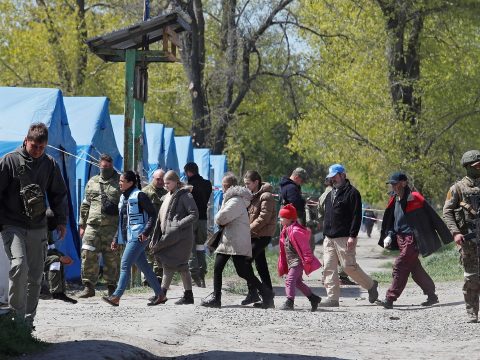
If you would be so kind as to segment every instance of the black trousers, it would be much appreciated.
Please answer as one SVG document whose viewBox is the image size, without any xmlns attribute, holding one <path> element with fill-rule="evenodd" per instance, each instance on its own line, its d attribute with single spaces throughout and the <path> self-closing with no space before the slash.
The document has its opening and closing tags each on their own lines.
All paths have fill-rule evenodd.
<svg viewBox="0 0 480 360">
<path fill-rule="evenodd" d="M 251 238 L 252 250 L 252 257 L 249 263 L 255 262 L 255 266 L 262 283 L 270 289 L 273 289 L 270 275 L 266 258 L 265 250 L 271 241 L 271 237 L 267 236 L 267 237 Z M 255 289 L 252 283 L 248 283 L 249 292 Z"/>
<path fill-rule="evenodd" d="M 264 288 L 261 282 L 255 275 L 252 268 L 251 263 L 246 256 L 236 255 L 230 255 L 218 253 L 216 255 L 214 269 L 214 296 L 219 299 L 221 298 L 222 280 L 222 274 L 225 267 L 229 259 L 232 258 L 233 263 L 237 273 L 243 279 L 247 280 L 247 283 L 250 283 L 263 294 L 264 292 Z"/>
</svg>

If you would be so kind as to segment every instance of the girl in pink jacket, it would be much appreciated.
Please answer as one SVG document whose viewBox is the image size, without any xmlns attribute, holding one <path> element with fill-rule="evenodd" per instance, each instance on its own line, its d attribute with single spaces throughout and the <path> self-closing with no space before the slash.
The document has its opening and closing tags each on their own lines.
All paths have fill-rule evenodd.
<svg viewBox="0 0 480 360">
<path fill-rule="evenodd" d="M 279 308 L 282 310 L 294 310 L 294 305 L 295 291 L 297 287 L 309 300 L 311 304 L 311 311 L 315 312 L 322 298 L 313 293 L 309 287 L 303 281 L 302 276 L 304 270 L 307 275 L 321 267 L 321 263 L 313 254 L 309 245 L 310 237 L 310 230 L 297 222 L 297 213 L 296 209 L 293 205 L 289 204 L 280 210 L 279 215 L 283 227 L 281 232 L 280 239 L 278 266 L 278 270 L 279 276 L 287 275 L 285 279 L 285 287 L 287 299 L 285 303 Z"/>
</svg>

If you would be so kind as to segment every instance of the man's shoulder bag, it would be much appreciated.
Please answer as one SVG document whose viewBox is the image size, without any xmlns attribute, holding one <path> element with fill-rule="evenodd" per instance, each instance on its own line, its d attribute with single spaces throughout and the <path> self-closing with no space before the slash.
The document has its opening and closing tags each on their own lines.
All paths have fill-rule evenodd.
<svg viewBox="0 0 480 360">
<path fill-rule="evenodd" d="M 17 169 L 18 176 L 20 183 L 20 194 L 24 207 L 25 215 L 32 220 L 38 220 L 45 216 L 46 210 L 46 202 L 45 195 L 41 188 L 38 184 L 32 182 L 29 171 L 26 165 L 25 159 L 19 154 L 19 161 L 20 165 Z"/>
</svg>

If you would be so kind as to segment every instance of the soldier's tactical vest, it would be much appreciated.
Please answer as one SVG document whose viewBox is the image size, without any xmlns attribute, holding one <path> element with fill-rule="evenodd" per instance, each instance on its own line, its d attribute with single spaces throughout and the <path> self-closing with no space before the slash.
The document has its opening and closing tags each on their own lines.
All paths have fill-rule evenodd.
<svg viewBox="0 0 480 360">
<path fill-rule="evenodd" d="M 476 217 L 477 211 L 480 211 L 479 205 L 480 193 L 480 187 L 471 184 L 471 179 L 465 178 L 455 183 L 455 189 L 459 196 L 460 200 L 460 208 L 455 210 L 455 218 L 458 227 L 462 234 L 467 234 L 475 229 L 474 221 Z"/>
<path fill-rule="evenodd" d="M 148 218 L 148 214 L 144 211 L 140 211 L 140 208 L 138 202 L 138 195 L 141 191 L 139 189 L 135 189 L 131 192 L 127 202 L 127 239 L 123 239 L 122 224 L 122 216 L 119 217 L 118 240 L 118 244 L 124 244 L 130 241 L 138 241 L 138 238 L 142 233 L 145 227 Z M 119 214 L 122 205 L 125 199 L 122 193 L 119 203 Z"/>
</svg>

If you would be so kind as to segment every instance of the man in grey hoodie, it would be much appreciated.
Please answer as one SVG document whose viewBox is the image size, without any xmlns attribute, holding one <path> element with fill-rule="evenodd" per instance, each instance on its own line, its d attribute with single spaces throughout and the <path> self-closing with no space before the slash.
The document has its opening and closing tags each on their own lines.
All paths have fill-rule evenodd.
<svg viewBox="0 0 480 360">
<path fill-rule="evenodd" d="M 30 127 L 22 146 L 0 158 L 0 216 L 1 236 L 7 256 L 11 262 L 9 276 L 10 280 L 9 297 L 10 308 L 14 311 L 16 319 L 24 322 L 32 330 L 41 287 L 41 283 L 47 247 L 46 206 L 46 199 L 53 212 L 58 225 L 57 229 L 60 238 L 65 237 L 68 207 L 67 198 L 67 189 L 59 168 L 54 159 L 45 153 L 48 141 L 48 130 L 44 123 L 34 123 Z"/>
</svg>

